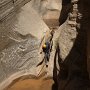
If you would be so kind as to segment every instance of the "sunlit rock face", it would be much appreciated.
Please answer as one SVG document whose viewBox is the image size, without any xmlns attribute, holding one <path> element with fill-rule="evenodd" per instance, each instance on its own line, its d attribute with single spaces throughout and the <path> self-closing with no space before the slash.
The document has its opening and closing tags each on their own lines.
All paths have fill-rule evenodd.
<svg viewBox="0 0 90 90">
<path fill-rule="evenodd" d="M 41 61 L 39 55 L 39 50 L 42 37 L 44 36 L 46 31 L 49 30 L 48 26 L 46 25 L 42 19 L 57 19 L 59 18 L 60 5 L 60 1 L 58 0 L 50 0 L 46 1 L 36 0 L 1 0 L 0 3 L 0 41 L 0 79 L 0 89 L 4 89 L 3 88 L 11 83 L 11 81 L 21 76 L 31 74 L 37 76 L 38 72 L 36 67 L 39 61 Z M 51 15 L 56 12 L 58 13 L 57 17 L 56 14 L 51 18 Z"/>
<path fill-rule="evenodd" d="M 27 0 L 23 2 L 23 0 L 20 2 L 17 0 L 13 2 L 11 1 L 13 0 L 5 0 L 0 2 L 0 6 L 3 8 L 0 8 L 0 47 L 0 82 L 0 89 L 1 89 L 11 82 L 7 83 L 9 79 L 9 81 L 13 81 L 12 80 L 17 78 L 17 77 L 25 75 L 30 74 L 37 76 L 37 71 L 36 66 L 38 63 L 40 59 L 39 54 L 39 49 L 41 41 L 42 38 L 47 30 L 49 30 L 49 28 L 47 26 L 38 14 L 32 7 L 32 3 L 27 1 L 30 1 L 28 0 Z M 13 75 L 15 76 L 10 79 L 9 78 L 11 76 Z M 26 4 L 24 3 L 29 2 Z M 6 83 L 8 84 L 5 84 Z"/>
</svg>

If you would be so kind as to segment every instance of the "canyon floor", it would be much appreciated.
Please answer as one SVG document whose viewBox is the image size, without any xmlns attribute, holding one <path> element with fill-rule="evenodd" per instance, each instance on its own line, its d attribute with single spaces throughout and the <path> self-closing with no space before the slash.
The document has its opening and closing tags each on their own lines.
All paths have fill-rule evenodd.
<svg viewBox="0 0 90 90">
<path fill-rule="evenodd" d="M 15 83 L 5 90 L 52 90 L 52 84 L 55 82 L 51 79 L 47 79 L 45 80 L 42 78 L 38 79 L 31 79 L 21 80 Z"/>
</svg>

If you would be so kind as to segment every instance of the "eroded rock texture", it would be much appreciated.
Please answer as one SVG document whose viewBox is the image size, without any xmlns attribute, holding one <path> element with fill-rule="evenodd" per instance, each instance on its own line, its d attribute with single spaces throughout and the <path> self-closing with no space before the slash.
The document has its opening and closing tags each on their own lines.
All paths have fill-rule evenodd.
<svg viewBox="0 0 90 90">
<path fill-rule="evenodd" d="M 38 72 L 36 68 L 36 66 L 40 60 L 39 47 L 42 37 L 44 36 L 46 31 L 50 29 L 48 28 L 47 24 L 50 27 L 55 26 L 53 27 L 58 26 L 58 20 L 60 26 L 58 30 L 55 34 L 54 39 L 54 41 L 56 37 L 57 42 L 54 42 L 54 51 L 51 55 L 51 57 L 52 61 L 48 64 L 50 64 L 50 68 L 47 70 L 51 73 L 53 66 L 53 58 L 54 60 L 53 78 L 55 82 L 53 89 L 62 90 L 87 90 L 89 85 L 88 86 L 89 79 L 88 74 L 90 66 L 90 58 L 89 51 L 90 53 L 89 47 L 90 43 L 89 36 L 90 32 L 89 27 L 90 23 L 89 22 L 90 15 L 89 11 L 90 5 L 89 6 L 90 1 L 88 0 L 0 0 L 0 83 L 0 89 L 3 89 L 3 87 L 7 86 L 12 80 L 24 75 L 32 74 L 37 76 Z M 88 36 L 88 65 L 87 62 L 87 34 Z M 87 66 L 88 67 L 88 71 L 87 73 Z M 56 23 L 51 23 L 54 22 Z"/>
<path fill-rule="evenodd" d="M 9 0 L 5 0 L 0 2 L 0 37 L 0 83 L 0 90 L 8 84 L 8 79 L 10 82 L 14 79 L 25 74 L 31 74 L 37 76 L 38 72 L 37 71 L 36 66 L 38 63 L 40 59 L 39 56 L 39 49 L 41 41 L 42 38 L 47 30 L 49 30 L 49 29 L 45 23 L 43 21 L 36 11 L 32 8 L 31 2 L 24 4 L 30 0 L 15 0 L 17 1 Z M 11 76 L 13 75 L 15 76 L 10 79 L 8 78 Z"/>
</svg>

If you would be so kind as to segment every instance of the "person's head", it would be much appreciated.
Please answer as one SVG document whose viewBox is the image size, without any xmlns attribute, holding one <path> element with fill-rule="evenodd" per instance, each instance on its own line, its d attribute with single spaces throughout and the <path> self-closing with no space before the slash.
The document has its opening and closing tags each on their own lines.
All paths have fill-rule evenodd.
<svg viewBox="0 0 90 90">
<path fill-rule="evenodd" d="M 42 48 L 46 48 L 46 44 L 43 44 Z"/>
</svg>

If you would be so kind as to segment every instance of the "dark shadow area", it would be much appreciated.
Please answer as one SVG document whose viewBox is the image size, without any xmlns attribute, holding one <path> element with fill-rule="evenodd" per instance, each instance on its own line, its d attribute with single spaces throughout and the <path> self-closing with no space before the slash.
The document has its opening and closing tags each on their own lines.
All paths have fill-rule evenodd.
<svg viewBox="0 0 90 90">
<path fill-rule="evenodd" d="M 78 27 L 77 29 L 78 35 L 76 39 L 72 49 L 71 50 L 69 54 L 64 61 L 63 63 L 60 57 L 60 50 L 58 46 L 57 48 L 54 61 L 53 77 L 53 79 L 55 82 L 52 88 L 54 88 L 51 90 L 90 90 L 89 75 L 87 71 L 87 35 L 89 27 L 90 23 L 89 25 L 90 20 L 88 15 L 89 11 L 88 5 L 89 6 L 88 0 L 84 1 L 86 0 L 79 0 L 78 5 L 78 9 L 79 11 L 83 16 L 81 20 L 78 16 L 77 20 L 78 21 L 76 22 L 81 24 L 80 30 Z M 58 60 L 60 69 L 59 73 L 57 73 L 58 69 L 57 71 L 57 63 L 56 65 L 57 60 Z M 57 58 L 58 56 L 58 59 Z"/>
<path fill-rule="evenodd" d="M 59 45 L 58 45 L 55 53 L 54 62 L 54 64 L 53 75 L 53 79 L 55 83 L 53 84 L 52 89 L 53 90 L 57 90 L 58 88 L 57 77 L 58 77 L 57 75 L 57 71 L 56 58 L 58 54 L 58 62 L 59 60 L 59 56 L 60 58 L 59 54 L 60 53 L 59 49 Z M 61 60 L 62 59 L 60 59 L 60 60 Z"/>
<path fill-rule="evenodd" d="M 81 6 L 79 5 L 79 11 L 82 12 L 83 16 L 82 23 L 83 28 L 87 33 L 87 39 L 88 49 L 87 47 L 88 51 L 88 52 L 87 56 L 88 54 L 87 58 L 87 62 L 88 68 L 87 66 L 89 74 L 89 79 L 90 77 L 90 58 L 89 60 L 90 52 L 89 54 L 90 50 L 90 43 L 89 45 L 90 41 L 90 37 L 89 39 L 90 35 L 90 0 L 82 0 L 84 1 L 80 0 L 82 3 L 83 1 L 83 5 Z M 80 7 L 83 7 L 82 10 Z"/>
<path fill-rule="evenodd" d="M 71 0 L 62 0 L 62 9 L 60 13 L 59 22 L 59 27 L 61 25 L 67 20 L 68 14 L 71 10 L 72 8 Z"/>
</svg>

